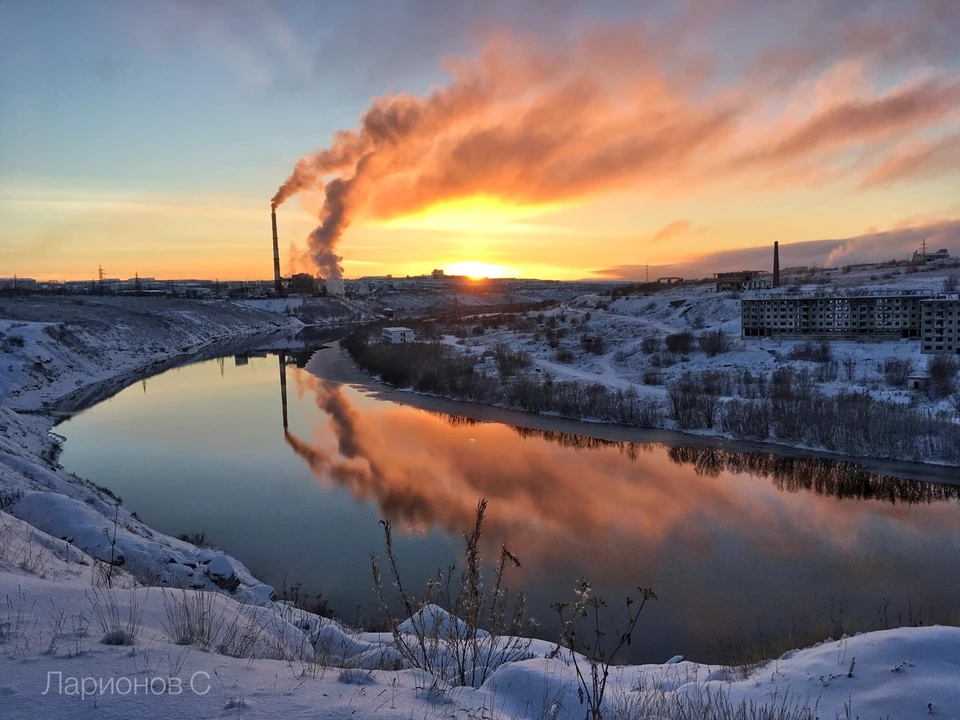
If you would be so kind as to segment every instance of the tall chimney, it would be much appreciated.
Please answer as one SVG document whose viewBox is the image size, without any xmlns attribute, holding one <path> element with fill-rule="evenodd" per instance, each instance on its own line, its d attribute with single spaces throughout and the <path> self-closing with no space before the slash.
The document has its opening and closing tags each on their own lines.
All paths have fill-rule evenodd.
<svg viewBox="0 0 960 720">
<path fill-rule="evenodd" d="M 779 249 L 779 245 L 778 241 L 774 241 L 773 275 L 772 287 L 780 287 L 780 270 Z"/>
<path fill-rule="evenodd" d="M 278 239 L 276 217 L 275 209 L 272 209 L 271 214 L 272 226 L 273 248 L 274 273 L 275 279 L 275 290 L 279 296 L 282 294 Z"/>
</svg>

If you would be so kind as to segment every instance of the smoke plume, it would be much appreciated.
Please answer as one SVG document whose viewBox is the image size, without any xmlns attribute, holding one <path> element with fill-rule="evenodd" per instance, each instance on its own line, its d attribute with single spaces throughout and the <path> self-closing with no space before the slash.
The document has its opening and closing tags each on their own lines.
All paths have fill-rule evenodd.
<svg viewBox="0 0 960 720">
<path fill-rule="evenodd" d="M 323 189 L 324 197 L 319 226 L 308 237 L 308 252 L 322 273 L 335 284 L 343 276 L 336 248 L 345 229 L 361 212 L 382 219 L 414 213 L 442 201 L 481 195 L 493 196 L 512 204 L 541 204 L 589 194 L 643 174 L 678 167 L 689 154 L 713 141 L 730 124 L 731 112 L 713 102 L 691 102 L 683 96 L 684 81 L 659 76 L 639 44 L 641 30 L 608 32 L 582 39 L 563 51 L 545 49 L 506 36 L 490 41 L 478 59 L 447 62 L 451 81 L 420 98 L 407 93 L 376 99 L 361 117 L 359 129 L 337 132 L 330 147 L 301 158 L 271 201 L 275 208 L 300 191 Z M 616 65 L 609 64 L 616 47 L 626 53 Z"/>
<path fill-rule="evenodd" d="M 456 58 L 445 63 L 450 82 L 420 97 L 405 93 L 375 99 L 361 117 L 358 128 L 335 133 L 331 146 L 301 158 L 273 198 L 274 208 L 303 190 L 323 190 L 320 224 L 309 236 L 307 252 L 335 290 L 343 277 L 337 245 L 345 229 L 361 215 L 381 220 L 418 213 L 445 202 L 480 196 L 492 197 L 508 205 L 551 206 L 614 190 L 633 190 L 659 195 L 688 194 L 712 185 L 740 182 L 754 188 L 863 175 L 864 167 L 848 162 L 851 151 L 883 158 L 898 150 L 899 140 L 933 129 L 956 117 L 960 85 L 950 74 L 937 73 L 894 87 L 862 77 L 852 97 L 842 81 L 844 62 L 856 53 L 847 47 L 830 58 L 837 66 L 816 71 L 803 64 L 760 93 L 750 72 L 732 79 L 694 54 L 642 25 L 594 28 L 560 45 L 502 34 L 489 41 L 476 59 Z M 930 172 L 921 160 L 882 165 L 874 174 L 883 182 L 895 175 Z M 820 72 L 821 83 L 811 83 L 807 72 Z"/>
</svg>

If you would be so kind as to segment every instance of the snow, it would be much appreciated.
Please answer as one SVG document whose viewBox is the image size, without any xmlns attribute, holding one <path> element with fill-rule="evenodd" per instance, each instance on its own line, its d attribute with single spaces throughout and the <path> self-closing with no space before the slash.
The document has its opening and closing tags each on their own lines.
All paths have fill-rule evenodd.
<svg viewBox="0 0 960 720">
<path fill-rule="evenodd" d="M 745 371 L 768 378 L 776 368 L 785 367 L 808 371 L 815 379 L 820 369 L 826 376 L 815 383 L 818 392 L 829 396 L 844 392 L 864 392 L 878 399 L 913 405 L 931 412 L 956 413 L 949 398 L 937 399 L 907 387 L 891 388 L 883 373 L 884 362 L 891 358 L 911 361 L 914 374 L 923 374 L 930 356 L 922 355 L 919 340 L 870 341 L 830 340 L 835 380 L 815 362 L 791 358 L 791 354 L 804 340 L 741 337 L 739 299 L 728 293 L 717 293 L 712 284 L 667 286 L 653 294 L 637 296 L 584 295 L 542 313 L 526 313 L 526 323 L 536 322 L 536 329 L 517 329 L 517 325 L 486 328 L 478 335 L 472 318 L 464 318 L 467 338 L 444 337 L 442 342 L 476 354 L 501 344 L 528 354 L 539 376 L 601 384 L 611 389 L 635 391 L 639 397 L 666 403 L 669 385 L 686 374 L 718 370 L 736 379 Z M 864 281 L 863 273 L 833 274 L 833 285 L 825 287 L 831 293 L 835 286 L 882 291 L 942 288 L 946 269 L 939 269 L 936 275 L 906 274 L 889 281 L 856 285 Z M 668 353 L 663 346 L 664 337 L 686 331 L 695 336 L 720 331 L 726 334 L 730 349 L 710 357 L 695 345 L 688 353 Z M 598 355 L 580 346 L 584 335 L 600 338 L 604 347 Z M 643 340 L 654 340 L 659 349 L 651 353 L 642 350 Z M 718 429 L 685 431 L 694 433 L 728 437 Z M 824 290 L 825 285 L 801 286 L 805 291 Z M 559 345 L 549 343 L 549 332 L 557 332 Z M 667 417 L 661 424 L 665 429 L 678 429 Z"/>
<path fill-rule="evenodd" d="M 81 407 L 150 373 L 190 358 L 258 342 L 265 334 L 302 326 L 299 321 L 230 304 L 131 298 L 82 299 L 76 298 L 27 298 L 0 301 L 0 311 L 10 316 L 1 320 L 0 385 L 3 391 L 0 418 L 0 507 L 48 536 L 101 564 L 112 564 L 115 570 L 101 570 L 131 580 L 136 577 L 160 584 L 215 589 L 226 584 L 237 585 L 237 595 L 261 601 L 271 595 L 272 588 L 265 589 L 238 561 L 217 559 L 211 570 L 209 552 L 153 531 L 123 507 L 109 491 L 65 473 L 56 461 L 59 449 L 56 436 L 49 433 L 57 410 Z M 40 322 L 39 317 L 57 319 L 53 322 Z M 51 412 L 32 415 L 45 408 Z"/>
<path fill-rule="evenodd" d="M 578 701 L 576 668 L 569 652 L 551 658 L 552 643 L 534 640 L 516 660 L 500 663 L 480 687 L 459 687 L 422 669 L 384 669 L 402 661 L 390 633 L 364 633 L 279 603 L 266 606 L 245 605 L 225 593 L 152 587 L 107 587 L 90 584 L 90 557 L 0 511 L 0 533 L 6 541 L 0 554 L 0 715 L 6 719 L 49 718 L 182 718 L 221 716 L 229 709 L 240 717 L 277 716 L 295 718 L 379 717 L 534 718 L 580 719 L 586 711 Z M 746 668 L 709 667 L 675 657 L 662 665 L 612 667 L 605 699 L 606 718 L 618 710 L 658 709 L 662 712 L 649 717 L 675 717 L 666 711 L 680 701 L 688 707 L 702 706 L 706 700 L 817 707 L 817 718 L 837 718 L 960 718 L 960 629 L 935 626 L 872 632 L 787 652 L 779 659 Z M 449 651 L 460 636 L 461 623 L 433 605 L 417 616 L 428 625 L 426 647 Z M 191 635 L 177 619 L 188 604 L 209 619 L 209 637 Z M 37 561 L 22 567 L 10 561 L 11 536 L 27 537 Z M 103 644 L 118 627 L 126 645 Z"/>
<path fill-rule="evenodd" d="M 586 661 L 543 640 L 519 641 L 477 633 L 480 650 L 469 662 L 487 667 L 490 675 L 477 687 L 458 685 L 451 669 L 468 635 L 465 623 L 432 604 L 421 609 L 392 633 L 364 632 L 277 601 L 272 588 L 259 582 L 233 557 L 154 532 L 126 510 L 108 491 L 64 472 L 57 463 L 50 416 L 25 413 L 86 401 L 175 359 L 209 351 L 225 341 L 295 324 L 285 316 L 219 303 L 164 306 L 118 301 L 0 303 L 0 331 L 8 341 L 0 357 L 0 666 L 0 717 L 4 720 L 236 717 L 343 718 L 583 718 L 586 710 L 578 700 L 577 670 Z M 749 667 L 705 666 L 675 657 L 661 665 L 612 667 L 605 700 L 604 717 L 676 717 L 677 703 L 694 708 L 726 701 L 816 706 L 818 718 L 960 718 L 960 627 L 919 627 L 869 633 L 788 652 L 779 659 Z M 600 372 L 574 367 L 566 370 L 625 383 L 610 352 L 590 361 Z M 630 307 L 615 307 L 601 322 L 639 324 Z M 652 320 L 661 331 L 679 309 L 660 302 Z M 710 311 L 719 323 L 731 323 L 724 300 Z M 428 668 L 412 667 L 409 649 L 418 647 Z"/>
</svg>

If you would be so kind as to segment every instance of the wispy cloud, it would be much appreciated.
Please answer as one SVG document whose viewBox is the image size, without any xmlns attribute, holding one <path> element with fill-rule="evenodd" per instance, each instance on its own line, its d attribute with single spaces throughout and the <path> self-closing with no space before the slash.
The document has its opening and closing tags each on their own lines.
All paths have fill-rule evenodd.
<svg viewBox="0 0 960 720">
<path fill-rule="evenodd" d="M 861 187 L 866 188 L 899 182 L 937 177 L 960 170 L 960 134 L 954 134 L 929 141 L 919 141 L 895 150 L 888 155 L 863 178 Z"/>
<path fill-rule="evenodd" d="M 906 259 L 926 239 L 928 247 L 949 248 L 954 255 L 960 255 L 960 219 L 927 220 L 910 220 L 884 231 L 878 230 L 847 238 L 813 240 L 780 245 L 781 263 L 785 266 L 806 266 L 835 267 L 854 262 L 880 262 L 892 259 Z M 677 274 L 692 278 L 710 277 L 713 273 L 728 270 L 746 269 L 763 270 L 772 267 L 772 244 L 762 246 L 718 251 L 704 254 L 686 261 L 669 265 L 651 266 L 650 270 L 659 273 Z M 596 270 L 592 273 L 598 277 L 621 280 L 640 280 L 646 278 L 646 265 L 619 265 Z"/>
<path fill-rule="evenodd" d="M 669 238 L 686 233 L 692 227 L 689 221 L 680 219 L 669 223 L 655 232 L 651 237 L 651 242 L 660 242 Z"/>
</svg>

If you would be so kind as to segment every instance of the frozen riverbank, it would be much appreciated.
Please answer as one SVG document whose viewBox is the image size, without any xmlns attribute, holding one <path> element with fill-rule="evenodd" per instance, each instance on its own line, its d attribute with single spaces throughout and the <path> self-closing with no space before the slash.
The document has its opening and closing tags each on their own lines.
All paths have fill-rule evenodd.
<svg viewBox="0 0 960 720">
<path fill-rule="evenodd" d="M 344 349 L 333 352 L 316 353 L 306 369 L 319 377 L 361 388 L 382 400 L 416 407 L 427 411 L 461 416 L 485 422 L 493 422 L 540 431 L 580 435 L 609 442 L 652 443 L 673 447 L 680 446 L 698 449 L 714 448 L 731 453 L 749 453 L 782 457 L 816 458 L 854 464 L 869 472 L 912 480 L 950 485 L 960 485 L 960 480 L 954 467 L 943 465 L 848 456 L 824 451 L 769 442 L 755 442 L 736 440 L 727 436 L 702 433 L 688 433 L 666 428 L 638 428 L 606 422 L 577 420 L 556 415 L 526 412 L 483 403 L 416 392 L 410 389 L 397 389 L 380 381 L 359 367 Z"/>
<path fill-rule="evenodd" d="M 254 600 L 271 595 L 273 589 L 262 586 L 241 563 L 153 531 L 131 514 L 109 490 L 65 472 L 58 463 L 59 443 L 49 432 L 59 415 L 80 410 L 130 384 L 162 370 L 188 361 L 254 348 L 268 338 L 298 331 L 303 324 L 289 317 L 226 303 L 207 303 L 151 298 L 8 298 L 0 303 L 0 383 L 4 400 L 0 410 L 0 508 L 93 558 L 97 572 L 154 579 L 159 582 L 210 589 L 229 587 Z"/>
</svg>

